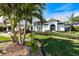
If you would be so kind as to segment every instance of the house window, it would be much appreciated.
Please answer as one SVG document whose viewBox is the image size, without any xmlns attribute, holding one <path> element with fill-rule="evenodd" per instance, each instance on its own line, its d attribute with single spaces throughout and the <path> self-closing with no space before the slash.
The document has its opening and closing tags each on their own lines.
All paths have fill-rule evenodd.
<svg viewBox="0 0 79 59">
<path fill-rule="evenodd" d="M 34 22 L 34 26 L 38 25 L 37 24 L 37 22 Z"/>
<path fill-rule="evenodd" d="M 34 22 L 34 26 L 40 25 L 40 22 Z"/>
</svg>

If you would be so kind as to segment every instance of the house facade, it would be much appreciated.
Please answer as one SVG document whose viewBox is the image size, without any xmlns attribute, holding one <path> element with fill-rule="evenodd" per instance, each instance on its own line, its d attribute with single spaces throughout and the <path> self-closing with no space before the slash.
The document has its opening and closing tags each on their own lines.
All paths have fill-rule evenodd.
<svg viewBox="0 0 79 59">
<path fill-rule="evenodd" d="M 65 23 L 63 22 L 61 22 L 57 20 L 52 20 L 54 21 L 49 21 L 45 23 L 42 25 L 41 26 L 39 21 L 38 21 L 33 22 L 32 26 L 33 24 L 33 31 L 43 31 L 41 32 L 50 31 L 65 31 Z"/>
<path fill-rule="evenodd" d="M 32 22 L 33 31 L 38 32 L 42 31 L 40 32 L 50 31 L 69 31 L 70 25 L 71 24 L 67 24 L 58 20 L 54 20 L 48 21 L 41 25 L 40 23 L 41 22 L 37 20 Z M 24 29 L 25 21 L 23 19 L 20 23 L 21 30 L 22 29 Z M 11 27 L 11 26 L 8 22 L 6 26 L 6 31 L 9 32 L 10 31 L 9 27 Z M 19 31 L 19 28 L 18 23 L 15 29 L 15 31 Z M 79 26 L 79 23 L 74 23 L 74 26 Z M 30 27 L 31 25 L 29 26 L 29 30 L 30 32 Z M 30 24 L 29 22 L 26 23 Z M 1 26 L 2 26 L 2 25 L 1 24 Z"/>
</svg>

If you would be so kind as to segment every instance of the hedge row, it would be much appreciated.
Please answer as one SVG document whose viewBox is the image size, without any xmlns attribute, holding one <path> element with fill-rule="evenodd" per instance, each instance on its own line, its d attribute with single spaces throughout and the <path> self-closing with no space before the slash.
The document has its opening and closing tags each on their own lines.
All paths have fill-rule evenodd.
<svg viewBox="0 0 79 59">
<path fill-rule="evenodd" d="M 6 29 L 6 27 L 4 27 L 0 26 L 0 32 L 4 32 Z"/>
<path fill-rule="evenodd" d="M 0 32 L 6 32 L 6 26 L 0 26 Z M 10 25 L 9 28 L 8 26 L 9 30 L 11 29 Z"/>
<path fill-rule="evenodd" d="M 79 31 L 79 26 L 74 26 L 74 29 L 77 31 Z"/>
<path fill-rule="evenodd" d="M 74 32 L 70 33 L 71 32 L 67 33 L 69 32 L 65 33 L 67 32 L 35 32 L 35 34 L 39 35 L 43 35 L 52 36 L 56 36 L 65 38 L 74 39 L 79 39 L 79 36 L 78 35 L 74 35 Z"/>
</svg>

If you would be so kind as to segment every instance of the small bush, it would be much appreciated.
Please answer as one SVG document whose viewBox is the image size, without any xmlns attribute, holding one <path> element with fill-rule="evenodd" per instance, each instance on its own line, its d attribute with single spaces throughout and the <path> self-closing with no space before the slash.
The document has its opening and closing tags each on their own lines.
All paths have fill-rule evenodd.
<svg viewBox="0 0 79 59">
<path fill-rule="evenodd" d="M 0 32 L 4 32 L 6 29 L 6 27 L 2 26 L 4 27 L 0 26 Z"/>
<path fill-rule="evenodd" d="M 27 39 L 31 37 L 29 36 L 32 34 L 29 33 L 25 35 L 27 36 L 26 37 Z"/>
<path fill-rule="evenodd" d="M 27 39 L 31 38 L 31 39 L 36 35 L 33 33 L 27 33 L 26 36 Z"/>
<path fill-rule="evenodd" d="M 33 47 L 32 48 L 32 52 L 35 53 L 37 51 L 38 47 L 36 43 L 38 43 L 36 41 L 32 40 L 31 40 L 27 42 L 26 41 L 25 46 Z"/>
<path fill-rule="evenodd" d="M 74 26 L 75 30 L 78 31 L 79 31 L 79 26 Z"/>
</svg>

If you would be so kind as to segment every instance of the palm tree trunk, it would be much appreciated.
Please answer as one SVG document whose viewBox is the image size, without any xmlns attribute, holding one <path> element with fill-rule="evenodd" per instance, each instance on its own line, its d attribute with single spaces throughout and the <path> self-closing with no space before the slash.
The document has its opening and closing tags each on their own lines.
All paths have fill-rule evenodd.
<svg viewBox="0 0 79 59">
<path fill-rule="evenodd" d="M 71 30 L 71 24 L 70 26 L 70 32 Z"/>
<path fill-rule="evenodd" d="M 24 45 L 25 42 L 26 32 L 27 21 L 25 19 L 25 25 L 24 32 L 23 36 L 24 34 L 23 39 L 22 41 Z"/>
<path fill-rule="evenodd" d="M 30 38 L 33 39 L 31 38 L 32 36 L 33 29 L 32 24 L 32 17 L 30 17 L 31 23 L 31 31 L 30 35 L 31 33 Z"/>
<path fill-rule="evenodd" d="M 12 26 L 12 31 L 13 35 L 10 37 L 12 37 L 12 41 L 15 42 L 17 42 L 17 39 L 14 26 Z"/>
<path fill-rule="evenodd" d="M 72 31 L 73 23 L 71 23 L 70 28 L 71 26 L 70 31 Z"/>
<path fill-rule="evenodd" d="M 17 43 L 22 44 L 22 40 L 21 33 L 20 22 L 19 23 L 19 42 Z"/>
<path fill-rule="evenodd" d="M 11 26 L 13 35 L 11 36 L 13 41 L 14 42 L 18 43 L 18 42 L 15 30 L 15 26 L 13 25 L 12 24 L 12 20 L 11 22 Z M 10 16 L 9 19 L 11 19 Z M 15 21 L 14 22 L 15 24 Z"/>
</svg>

